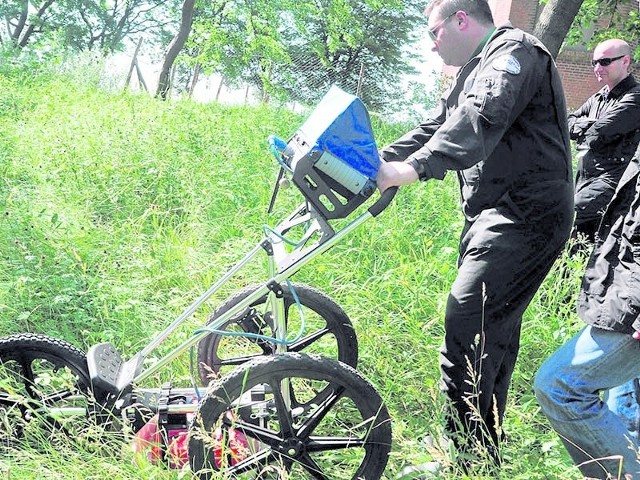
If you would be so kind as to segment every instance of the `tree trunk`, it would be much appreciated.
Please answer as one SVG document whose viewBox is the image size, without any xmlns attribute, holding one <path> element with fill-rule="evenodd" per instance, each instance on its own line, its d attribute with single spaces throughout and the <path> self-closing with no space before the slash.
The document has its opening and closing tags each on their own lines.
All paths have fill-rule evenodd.
<svg viewBox="0 0 640 480">
<path fill-rule="evenodd" d="M 544 43 L 554 58 L 556 58 L 562 46 L 564 40 L 571 27 L 572 23 L 584 0 L 549 0 L 545 6 L 534 28 L 533 34 Z"/>
<path fill-rule="evenodd" d="M 9 32 L 11 38 L 17 46 L 22 31 L 25 27 L 28 16 L 29 5 L 27 0 L 23 1 L 23 7 L 17 23 L 11 32 L 11 26 L 7 17 L 6 21 Z"/>
<path fill-rule="evenodd" d="M 166 101 L 170 88 L 170 75 L 173 64 L 178 55 L 182 49 L 190 33 L 193 20 L 193 15 L 195 0 L 184 0 L 182 7 L 182 13 L 181 22 L 179 30 L 169 45 L 166 52 L 160 73 L 157 90 L 155 96 L 160 98 Z"/>
<path fill-rule="evenodd" d="M 200 68 L 200 64 L 196 63 L 193 74 L 188 91 L 189 98 L 193 97 L 192 96 L 199 78 Z"/>
<path fill-rule="evenodd" d="M 27 44 L 36 27 L 37 23 L 32 22 L 24 31 L 27 18 L 23 15 L 27 12 L 24 11 L 18 26 L 14 32 L 13 36 L 20 48 L 24 48 Z M 53 4 L 55 0 L 46 0 L 35 14 L 35 15 L 39 20 L 42 19 L 47 9 Z M 28 6 L 28 1 L 24 3 Z"/>
<path fill-rule="evenodd" d="M 224 81 L 224 76 L 222 76 L 220 77 L 220 81 L 215 97 L 215 101 L 218 102 L 219 100 L 219 96 L 220 96 Z"/>
</svg>

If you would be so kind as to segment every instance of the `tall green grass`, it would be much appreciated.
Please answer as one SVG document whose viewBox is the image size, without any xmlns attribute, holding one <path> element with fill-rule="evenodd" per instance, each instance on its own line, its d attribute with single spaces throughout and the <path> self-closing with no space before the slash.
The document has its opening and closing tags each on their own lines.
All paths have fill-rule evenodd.
<svg viewBox="0 0 640 480">
<path fill-rule="evenodd" d="M 23 331 L 52 334 L 85 349 L 98 342 L 111 341 L 126 355 L 137 351 L 262 239 L 263 225 L 278 223 L 300 199 L 292 190 L 281 192 L 273 214 L 266 213 L 278 167 L 267 149 L 266 137 L 273 133 L 286 138 L 303 122 L 304 116 L 274 107 L 247 108 L 195 103 L 189 100 L 162 102 L 144 96 L 100 87 L 99 64 L 87 63 L 80 67 L 5 64 L 0 71 L 0 336 Z M 454 277 L 458 235 L 462 226 L 455 177 L 402 188 L 388 209 L 296 275 L 295 279 L 322 289 L 347 311 L 356 328 L 360 346 L 360 371 L 373 382 L 387 403 L 394 422 L 394 446 L 387 471 L 389 480 L 405 463 L 419 463 L 447 453 L 428 451 L 421 438 L 440 434 L 443 402 L 439 394 L 438 354 L 443 332 L 442 317 L 448 288 Z M 523 327 L 520 358 L 515 372 L 505 426 L 508 438 L 503 447 L 504 465 L 499 475 L 480 472 L 472 478 L 537 479 L 580 478 L 536 404 L 531 381 L 539 364 L 580 327 L 571 298 L 578 286 L 582 259 L 564 259 L 553 269 L 528 310 Z M 133 467 L 131 453 L 114 438 L 115 446 L 105 449 L 67 439 L 50 443 L 46 438 L 0 457 L 0 478 L 129 479 L 189 478 L 188 472 L 174 472 L 150 465 Z M 215 303 L 244 286 L 264 279 L 264 265 L 255 265 L 238 277 L 177 333 L 174 344 L 188 336 L 209 316 Z M 380 146 L 394 139 L 406 129 L 374 117 L 374 129 Z M 188 359 L 171 366 L 170 378 L 185 382 L 189 375 Z M 463 478 L 458 471 L 442 478 Z"/>
</svg>

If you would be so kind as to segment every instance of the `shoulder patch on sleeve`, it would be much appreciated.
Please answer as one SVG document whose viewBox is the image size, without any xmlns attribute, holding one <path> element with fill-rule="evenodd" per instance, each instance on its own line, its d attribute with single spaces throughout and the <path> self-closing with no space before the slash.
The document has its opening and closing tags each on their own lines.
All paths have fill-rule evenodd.
<svg viewBox="0 0 640 480">
<path fill-rule="evenodd" d="M 518 75 L 521 71 L 521 66 L 517 59 L 512 55 L 505 54 L 493 60 L 492 67 L 496 70 L 500 71 L 504 71 L 513 75 Z"/>
</svg>

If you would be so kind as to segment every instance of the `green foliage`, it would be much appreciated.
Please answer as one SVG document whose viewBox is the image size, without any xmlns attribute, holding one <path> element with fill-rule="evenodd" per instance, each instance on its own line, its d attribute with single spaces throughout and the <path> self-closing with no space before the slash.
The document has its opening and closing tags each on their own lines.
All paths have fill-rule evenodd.
<svg viewBox="0 0 640 480">
<path fill-rule="evenodd" d="M 85 49 L 112 52 L 123 49 L 125 38 L 144 34 L 149 41 L 162 40 L 167 36 L 166 27 L 166 18 L 175 11 L 176 0 L 130 0 L 126 2 L 106 2 L 98 0 L 68 0 L 56 1 L 34 0 L 4 0 L 0 5 L 0 17 L 4 21 L 0 23 L 0 42 L 18 47 L 37 50 L 70 49 L 77 52 Z"/>
<path fill-rule="evenodd" d="M 175 312 L 140 312 L 140 300 L 148 296 L 161 298 L 185 283 L 190 275 L 206 268 L 206 263 L 190 265 L 191 243 L 198 237 L 205 242 L 196 249 L 210 248 L 208 264 L 224 232 L 239 230 L 228 224 L 233 205 L 259 219 L 267 201 L 271 172 L 253 162 L 266 147 L 266 136 L 282 126 L 277 111 L 259 111 L 247 119 L 243 109 L 223 109 L 214 104 L 203 110 L 188 102 L 162 106 L 151 100 L 127 95 L 110 96 L 89 85 L 66 88 L 68 77 L 32 85 L 29 96 L 39 98 L 29 111 L 16 106 L 13 120 L 2 123 L 6 132 L 2 162 L 4 202 L 1 230 L 4 244 L 4 271 L 17 275 L 3 292 L 1 303 L 18 318 L 22 329 L 68 335 L 60 329 L 72 328 L 72 339 L 78 339 L 83 330 L 105 330 L 108 335 L 119 328 L 107 324 L 132 314 L 148 315 L 161 322 Z M 253 179 L 268 189 L 236 188 L 235 181 Z M 5 89 L 0 96 L 0 104 L 16 100 L 13 90 Z M 126 232 L 138 240 L 131 244 L 119 244 L 118 237 Z M 232 180 L 210 192 L 220 175 L 230 176 Z M 175 278 L 174 268 L 183 263 L 188 269 Z M 174 244 L 182 234 L 192 238 L 180 246 Z M 122 272 L 117 279 L 107 274 L 113 267 Z M 153 242 L 161 230 L 166 237 L 159 244 Z M 159 277 L 149 273 L 156 268 L 162 273 Z M 262 161 L 269 167 L 269 158 L 264 154 Z M 10 88 L 10 77 L 1 83 Z M 55 130 L 41 126 L 54 124 Z"/>
<path fill-rule="evenodd" d="M 567 36 L 566 41 L 568 45 L 584 45 L 589 49 L 593 49 L 598 43 L 611 38 L 621 38 L 636 46 L 640 41 L 640 16 L 637 8 L 632 8 L 628 16 L 624 16 L 618 11 L 619 7 L 627 5 L 637 7 L 637 0 L 584 0 L 580 9 Z M 605 25 L 600 25 L 596 23 L 603 17 L 611 20 Z M 640 61 L 640 44 L 635 50 L 635 59 Z M 589 32 L 585 44 L 585 32 Z"/>
<path fill-rule="evenodd" d="M 272 215 L 266 213 L 277 169 L 264 140 L 272 133 L 287 138 L 304 120 L 289 110 L 201 105 L 189 101 L 159 102 L 147 97 L 101 90 L 90 69 L 35 68 L 35 63 L 23 68 L 7 61 L 0 70 L 0 335 L 29 331 L 59 336 L 83 348 L 109 339 L 127 356 L 137 351 L 262 239 L 262 225 L 279 223 L 300 200 L 291 189 L 281 192 Z M 404 464 L 445 457 L 446 452 L 428 450 L 420 439 L 440 433 L 443 401 L 439 394 L 438 353 L 443 331 L 442 318 L 448 289 L 455 275 L 458 236 L 462 225 L 454 176 L 403 188 L 389 208 L 297 274 L 295 280 L 320 288 L 345 309 L 355 325 L 360 345 L 360 371 L 371 380 L 386 401 L 393 420 L 394 443 L 386 478 L 391 480 Z M 503 450 L 505 464 L 498 476 L 480 471 L 474 479 L 575 479 L 580 478 L 539 409 L 532 393 L 532 379 L 537 366 L 579 327 L 572 300 L 582 268 L 581 259 L 563 259 L 552 271 L 525 315 L 520 359 L 513 380 L 505 427 L 508 437 Z M 0 471 L 12 479 L 53 478 L 173 479 L 190 477 L 188 472 L 169 471 L 146 463 L 133 467 L 132 456 L 116 435 L 101 434 L 98 446 L 86 439 L 41 439 L 18 450 L 2 451 Z M 264 265 L 257 265 L 238 277 L 211 302 L 216 304 L 234 291 L 265 278 Z M 169 349 L 192 334 L 216 305 L 209 304 L 168 341 Z M 395 140 L 407 128 L 373 119 L 379 145 Z M 180 359 L 168 367 L 173 378 L 189 379 L 188 358 Z M 459 472 L 443 478 L 466 478 Z"/>
<path fill-rule="evenodd" d="M 394 2 L 339 0 L 301 1 L 280 0 L 260 2 L 216 2 L 200 6 L 194 24 L 189 51 L 207 71 L 218 73 L 231 83 L 242 81 L 257 86 L 265 97 L 314 105 L 333 83 L 361 96 L 370 107 L 378 110 L 400 100 L 403 92 L 396 87 L 402 75 L 412 73 L 408 48 L 416 39 L 416 26 L 425 20 L 420 14 L 421 3 L 412 1 Z"/>
</svg>

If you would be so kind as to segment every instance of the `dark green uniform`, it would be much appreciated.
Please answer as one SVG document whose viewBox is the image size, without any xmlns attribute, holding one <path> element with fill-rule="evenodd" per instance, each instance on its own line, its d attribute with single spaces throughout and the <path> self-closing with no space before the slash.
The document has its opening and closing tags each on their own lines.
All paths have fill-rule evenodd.
<svg viewBox="0 0 640 480">
<path fill-rule="evenodd" d="M 457 417 L 450 420 L 449 428 L 455 431 L 460 419 L 466 429 L 485 439 L 464 398 L 478 405 L 487 430 L 494 441 L 498 438 L 495 427 L 502 422 L 508 387 L 517 356 L 522 315 L 560 252 L 570 233 L 573 217 L 573 192 L 570 151 L 565 100 L 560 78 L 551 55 L 537 39 L 508 25 L 497 29 L 477 53 L 460 71 L 453 86 L 444 96 L 436 115 L 381 151 L 385 161 L 410 160 L 422 180 L 443 179 L 447 171 L 452 170 L 458 174 L 465 223 L 459 247 L 459 270 L 448 299 L 445 316 L 445 336 L 441 357 L 443 389 L 453 403 Z M 468 378 L 467 359 L 477 368 L 476 378 Z"/>
</svg>

